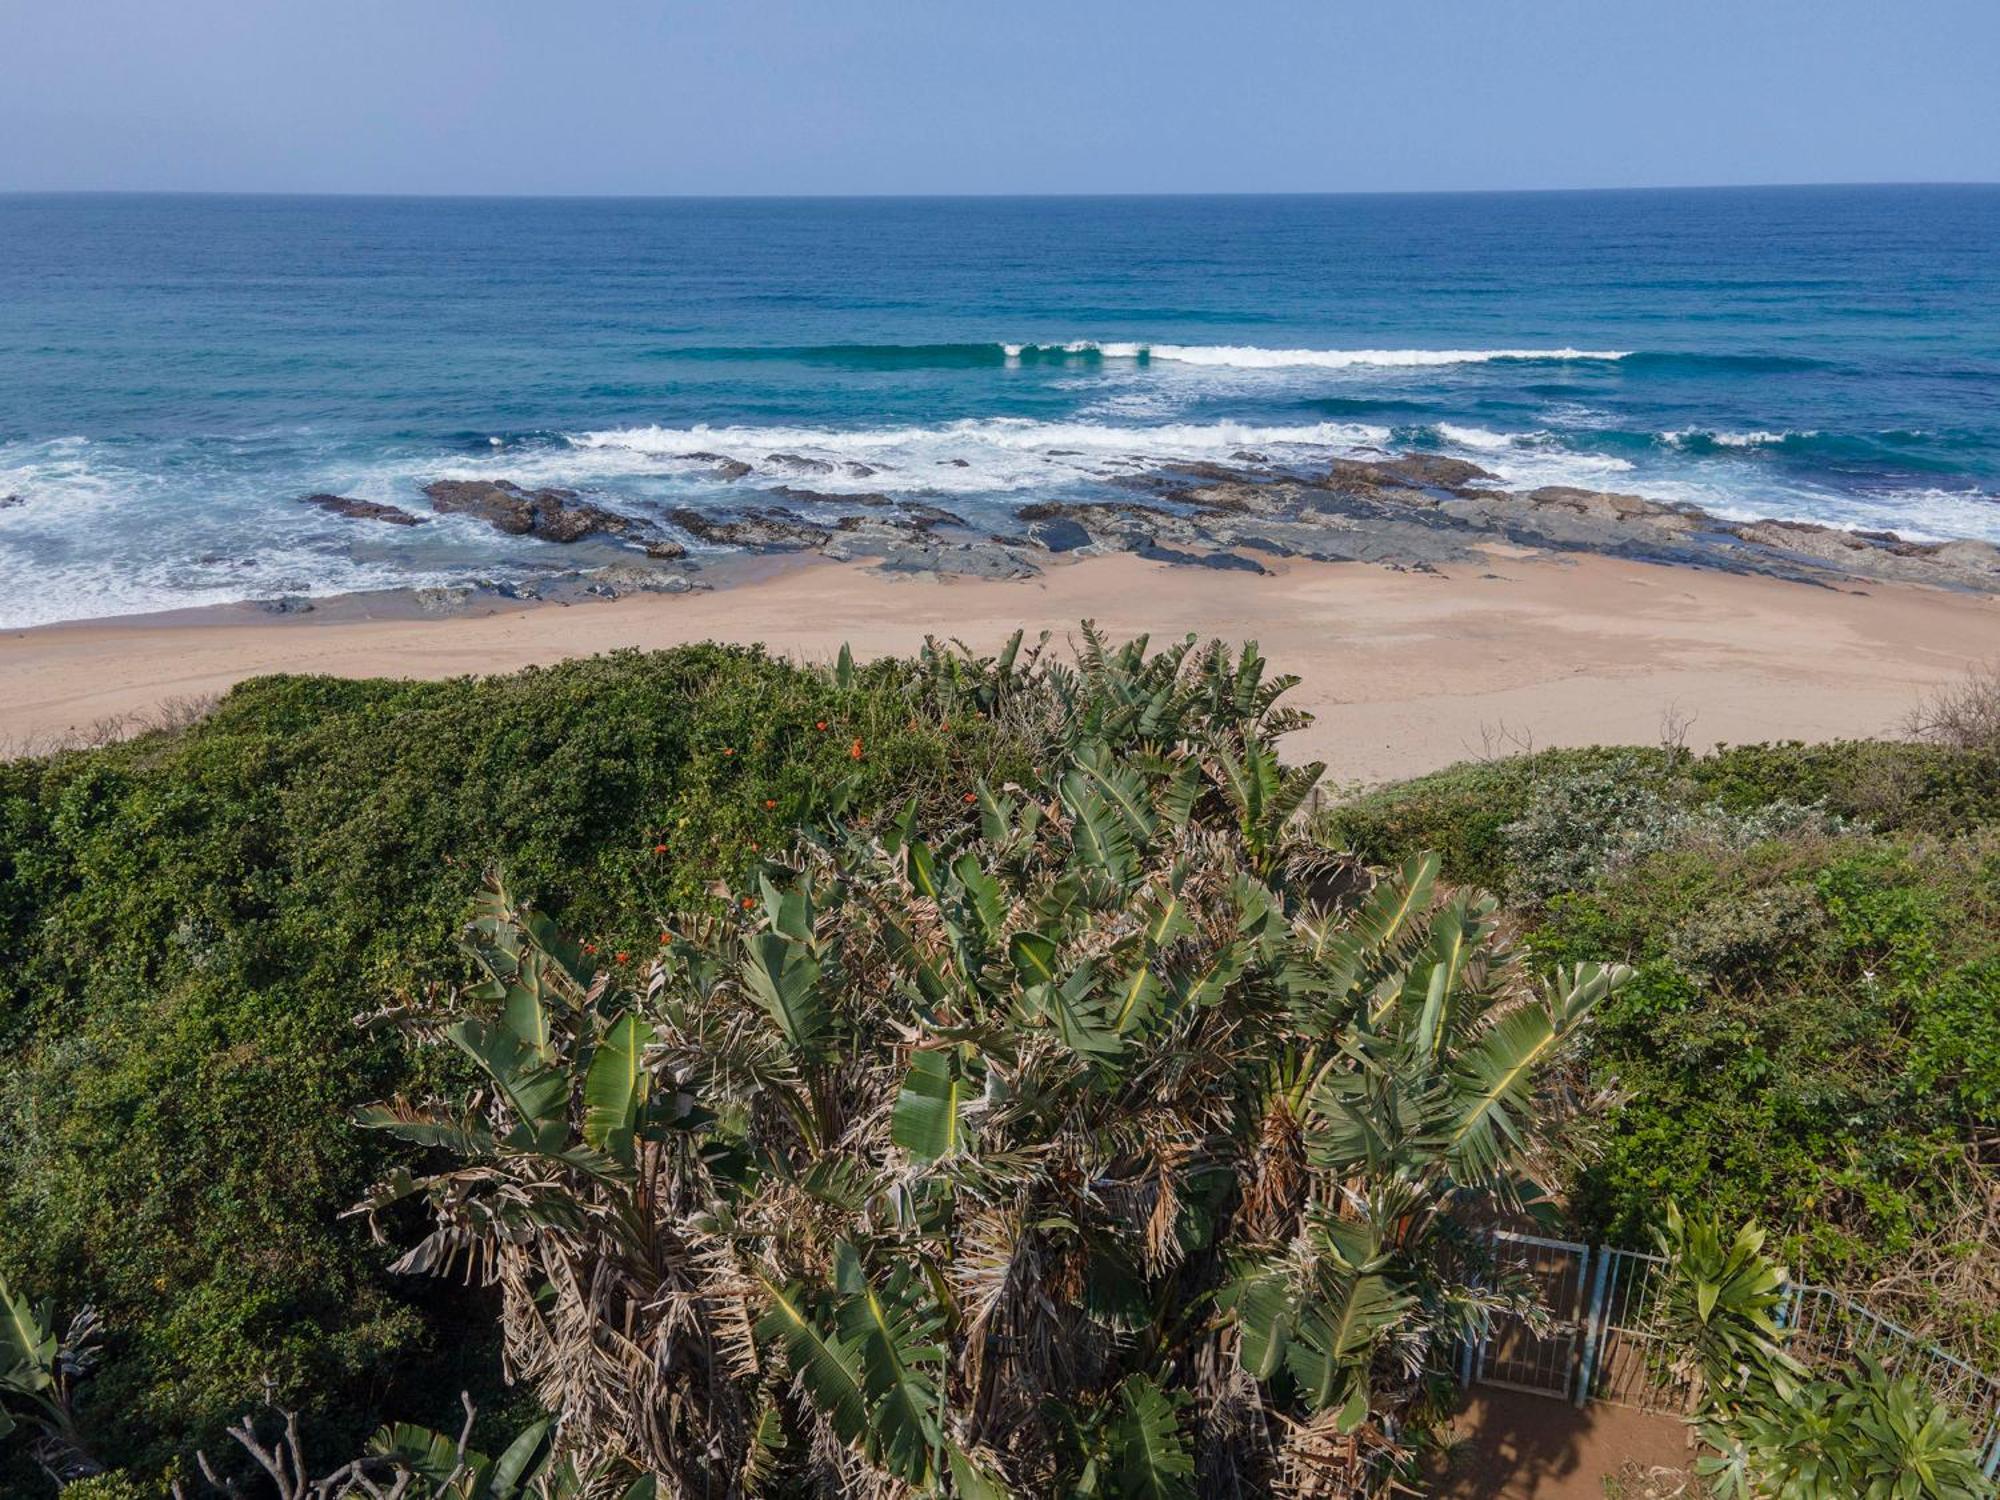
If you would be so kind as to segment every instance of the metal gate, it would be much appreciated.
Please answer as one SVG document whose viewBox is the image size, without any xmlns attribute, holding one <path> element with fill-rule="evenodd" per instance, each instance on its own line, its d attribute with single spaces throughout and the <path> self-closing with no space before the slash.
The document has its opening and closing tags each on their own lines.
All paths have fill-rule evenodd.
<svg viewBox="0 0 2000 1500">
<path fill-rule="evenodd" d="M 1496 1319 L 1486 1339 L 1476 1347 L 1471 1377 L 1482 1383 L 1567 1399 L 1573 1389 L 1585 1337 L 1591 1246 L 1501 1231 L 1496 1237 L 1496 1247 L 1502 1262 L 1526 1274 L 1534 1283 L 1550 1320 L 1540 1331 L 1518 1316 L 1504 1315 Z"/>
<path fill-rule="evenodd" d="M 1666 1259 L 1642 1252 L 1499 1231 L 1493 1237 L 1500 1262 L 1529 1276 L 1548 1316 L 1540 1328 L 1518 1316 L 1498 1316 L 1484 1339 L 1458 1349 L 1458 1379 L 1584 1403 L 1593 1400 L 1657 1411 L 1684 1412 L 1690 1393 L 1681 1365 L 1660 1330 L 1656 1307 L 1670 1270 Z M 1949 1354 L 1838 1291 L 1791 1282 L 1776 1316 L 1801 1355 L 1816 1368 L 1837 1368 L 1864 1350 L 1894 1371 L 1911 1375 L 1928 1395 L 1970 1424 L 1986 1476 L 2000 1476 L 2000 1380 Z"/>
<path fill-rule="evenodd" d="M 1654 1411 L 1682 1411 L 1689 1391 L 1656 1327 L 1655 1306 L 1667 1262 L 1647 1253 L 1600 1246 L 1595 1249 L 1596 1261 L 1584 1353 L 1576 1389 L 1576 1405 L 1592 1400 Z"/>
</svg>

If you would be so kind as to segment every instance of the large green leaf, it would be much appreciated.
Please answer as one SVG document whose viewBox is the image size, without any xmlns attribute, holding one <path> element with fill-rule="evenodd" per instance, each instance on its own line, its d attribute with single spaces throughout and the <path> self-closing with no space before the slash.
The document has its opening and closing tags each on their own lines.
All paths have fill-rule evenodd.
<svg viewBox="0 0 2000 1500">
<path fill-rule="evenodd" d="M 479 1121 L 442 1119 L 415 1113 L 403 1106 L 369 1105 L 356 1109 L 351 1118 L 359 1128 L 383 1131 L 417 1145 L 446 1149 L 458 1155 L 472 1157 L 492 1154 L 496 1146 L 495 1138 L 487 1127 Z"/>
<path fill-rule="evenodd" d="M 584 1084 L 584 1138 L 590 1145 L 628 1166 L 634 1161 L 636 1130 L 648 1096 L 650 1080 L 643 1063 L 643 1049 L 651 1031 L 636 1014 L 628 1012 L 611 1025 L 596 1047 Z"/>
<path fill-rule="evenodd" d="M 1120 1500 L 1192 1500 L 1195 1465 L 1185 1433 L 1181 1430 L 1176 1401 L 1147 1376 L 1129 1376 L 1118 1390 L 1118 1412 L 1106 1431 L 1117 1477 Z"/>
<path fill-rule="evenodd" d="M 782 1290 L 767 1280 L 763 1283 L 772 1303 L 754 1328 L 759 1340 L 778 1342 L 813 1402 L 843 1443 L 859 1444 L 867 1431 L 869 1405 L 855 1348 L 837 1334 L 825 1332 L 815 1320 L 800 1283 Z"/>
<path fill-rule="evenodd" d="M 833 1030 L 833 1016 L 818 988 L 819 966 L 802 945 L 775 931 L 761 931 L 745 942 L 744 977 L 748 986 L 800 1059 L 816 1059 Z"/>
<path fill-rule="evenodd" d="M 1007 913 L 1007 901 L 999 881 L 986 871 L 975 854 L 968 851 L 954 863 L 953 870 L 968 899 L 968 904 L 983 936 L 988 943 L 997 940 L 1005 924 Z"/>
<path fill-rule="evenodd" d="M 0 1390 L 10 1390 L 22 1395 L 34 1395 L 50 1386 L 57 1350 L 57 1339 L 48 1320 L 47 1309 L 34 1307 L 24 1294 L 13 1292 L 4 1277 L 0 1277 Z"/>
<path fill-rule="evenodd" d="M 1120 884 L 1128 883 L 1136 868 L 1138 857 L 1129 823 L 1120 811 L 1097 792 L 1085 790 L 1074 805 L 1071 836 L 1074 855 L 1084 868 L 1099 873 Z"/>
<path fill-rule="evenodd" d="M 517 1116 L 538 1150 L 559 1150 L 568 1138 L 568 1109 L 571 1085 L 566 1073 L 543 1063 L 539 1054 L 509 1028 L 493 1026 L 475 1017 L 455 1023 L 445 1034 L 478 1063 Z"/>
<path fill-rule="evenodd" d="M 962 1112 L 968 1099 L 978 1093 L 965 1079 L 956 1048 L 947 1051 L 934 1049 L 915 1052 L 892 1112 L 891 1139 L 918 1160 L 933 1161 L 963 1150 Z"/>
<path fill-rule="evenodd" d="M 1410 1299 L 1398 1293 L 1384 1275 L 1370 1273 L 1341 1278 L 1329 1297 L 1301 1302 L 1294 1334 L 1286 1349 L 1286 1364 L 1299 1384 L 1303 1398 L 1318 1411 L 1340 1407 L 1344 1426 L 1352 1426 L 1355 1398 L 1360 1394 L 1360 1414 L 1365 1415 L 1367 1376 L 1378 1345 L 1399 1325 Z"/>
<path fill-rule="evenodd" d="M 1009 942 L 1009 955 L 1024 984 L 1030 986 L 1053 982 L 1056 976 L 1055 966 L 1058 950 L 1056 942 L 1040 933 L 1021 931 L 1012 935 Z"/>
<path fill-rule="evenodd" d="M 1245 1371 L 1260 1381 L 1268 1381 L 1283 1363 L 1294 1320 L 1294 1299 L 1289 1279 L 1282 1269 L 1257 1269 L 1245 1275 L 1231 1288 L 1228 1299 L 1236 1317 L 1239 1330 L 1238 1359 Z"/>
<path fill-rule="evenodd" d="M 1462 1181 L 1476 1181 L 1497 1174 L 1525 1141 L 1537 1072 L 1551 1060 L 1570 1029 L 1629 976 L 1629 969 L 1584 965 L 1571 972 L 1546 1002 L 1524 1006 L 1506 1015 L 1459 1053 L 1453 1071 L 1439 1146 Z"/>
<path fill-rule="evenodd" d="M 893 1474 L 915 1485 L 927 1484 L 934 1475 L 934 1459 L 940 1438 L 939 1390 L 935 1374 L 925 1366 L 941 1365 L 947 1351 L 933 1341 L 940 1318 L 924 1305 L 923 1281 L 904 1268 L 879 1287 L 868 1282 L 850 1245 L 842 1241 L 836 1253 L 837 1276 L 844 1292 L 836 1317 L 841 1337 L 858 1355 L 864 1390 L 870 1400 L 866 1451 Z"/>
<path fill-rule="evenodd" d="M 1109 1020 L 1111 1029 L 1122 1035 L 1131 1035 L 1145 1031 L 1157 1015 L 1162 986 L 1151 970 L 1141 964 L 1129 974 L 1120 977 L 1113 994 Z"/>
</svg>

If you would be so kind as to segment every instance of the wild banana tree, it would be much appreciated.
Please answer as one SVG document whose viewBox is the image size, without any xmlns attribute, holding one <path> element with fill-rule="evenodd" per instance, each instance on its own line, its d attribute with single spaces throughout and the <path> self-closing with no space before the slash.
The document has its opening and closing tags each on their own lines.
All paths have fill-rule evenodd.
<svg viewBox="0 0 2000 1500">
<path fill-rule="evenodd" d="M 94 1310 L 85 1307 L 58 1336 L 51 1303 L 34 1303 L 0 1276 L 0 1445 L 21 1433 L 32 1434 L 31 1449 L 35 1461 L 58 1485 L 103 1472 L 102 1466 L 89 1452 L 78 1424 L 76 1405 L 79 1386 L 89 1377 L 99 1358 L 102 1325 Z"/>
<path fill-rule="evenodd" d="M 1080 666 L 1000 661 L 981 700 L 977 658 L 938 668 L 954 694 L 1041 715 L 1048 755 L 1032 785 L 974 787 L 964 821 L 815 827 L 728 912 L 668 917 L 654 962 L 604 969 L 497 886 L 468 937 L 487 978 L 440 1013 L 399 1016 L 420 1038 L 457 1048 L 484 1076 L 470 1099 L 378 1105 L 361 1119 L 435 1153 L 437 1171 L 398 1173 L 362 1208 L 382 1221 L 407 1199 L 427 1205 L 431 1230 L 399 1263 L 411 1271 L 461 1270 L 501 1287 L 511 1373 L 535 1384 L 563 1452 L 607 1457 L 674 1496 L 963 1494 L 1182 1497 L 1290 1486 L 1302 1493 L 1367 1495 L 1405 1440 L 1430 1350 L 1525 1297 L 1492 1275 L 1480 1249 L 1483 1225 L 1531 1198 L 1540 1078 L 1618 974 L 1584 968 L 1538 991 L 1500 945 L 1490 902 L 1438 894 L 1434 861 L 1380 879 L 1299 844 L 1293 818 L 1318 772 L 1281 769 L 1270 740 L 1294 722 L 1254 651 L 1109 649 L 1088 628 Z"/>
</svg>

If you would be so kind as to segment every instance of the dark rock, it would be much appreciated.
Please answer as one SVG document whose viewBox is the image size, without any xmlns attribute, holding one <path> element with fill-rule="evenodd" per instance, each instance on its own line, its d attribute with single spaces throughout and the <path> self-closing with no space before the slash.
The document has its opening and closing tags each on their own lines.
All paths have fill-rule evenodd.
<svg viewBox="0 0 2000 1500">
<path fill-rule="evenodd" d="M 424 519 L 394 505 L 369 501 L 326 493 L 316 493 L 302 497 L 301 503 L 347 518 L 376 521 L 401 526 L 414 526 L 424 524 Z"/>
<path fill-rule="evenodd" d="M 311 600 L 302 596 L 287 595 L 260 601 L 258 607 L 268 613 L 280 615 L 294 615 L 312 612 L 316 606 Z"/>
<path fill-rule="evenodd" d="M 828 530 L 790 512 L 778 509 L 749 510 L 729 517 L 713 516 L 689 507 L 679 507 L 670 514 L 674 524 L 696 538 L 710 544 L 764 550 L 816 550 L 823 547 L 830 536 Z"/>
<path fill-rule="evenodd" d="M 788 453 L 773 453 L 765 455 L 765 462 L 802 474 L 826 475 L 835 472 L 834 464 L 826 461 Z"/>
<path fill-rule="evenodd" d="M 1397 458 L 1378 461 L 1338 458 L 1329 465 L 1328 482 L 1337 487 L 1366 494 L 1388 489 L 1433 490 L 1456 494 L 1467 492 L 1475 481 L 1497 482 L 1498 476 L 1468 461 L 1437 455 L 1408 452 Z"/>
<path fill-rule="evenodd" d="M 424 487 L 434 510 L 442 514 L 468 514 L 485 521 L 507 535 L 531 535 L 551 542 L 570 543 L 599 533 L 652 545 L 665 542 L 650 522 L 611 511 L 578 498 L 573 490 L 551 488 L 528 491 L 509 481 L 470 481 L 439 480 Z"/>
<path fill-rule="evenodd" d="M 724 480 L 735 480 L 753 472 L 752 466 L 746 462 L 721 454 L 701 451 L 681 455 L 687 460 L 707 462 L 713 466 L 716 476 Z"/>
<path fill-rule="evenodd" d="M 940 466 L 949 466 L 959 468 L 966 468 L 970 466 L 968 461 L 961 458 L 952 458 L 938 461 Z"/>
<path fill-rule="evenodd" d="M 1132 549 L 1143 559 L 1181 566 L 1196 566 L 1219 570 L 1245 571 L 1261 575 L 1268 571 L 1254 560 L 1228 552 L 1194 553 L 1176 550 L 1149 542 Z"/>
<path fill-rule="evenodd" d="M 841 464 L 842 470 L 851 477 L 863 478 L 871 476 L 879 472 L 878 468 L 864 463 L 853 461 L 846 461 Z"/>
<path fill-rule="evenodd" d="M 1161 466 L 1162 472 L 1178 476 L 1234 485 L 1245 484 L 1246 478 L 1242 470 L 1217 463 L 1202 461 L 1178 461 Z"/>
<path fill-rule="evenodd" d="M 1029 533 L 1034 542 L 1051 552 L 1058 553 L 1073 551 L 1090 545 L 1092 541 L 1090 533 L 1074 520 L 1058 517 L 1039 522 L 1032 526 Z"/>
<path fill-rule="evenodd" d="M 1645 519 L 1675 530 L 1691 529 L 1691 518 L 1676 508 L 1638 496 L 1617 492 L 1596 491 L 1568 486 L 1544 486 L 1529 492 L 1521 498 L 1530 504 L 1547 509 L 1568 510 L 1584 516 L 1615 521 Z"/>
<path fill-rule="evenodd" d="M 1171 513 L 1158 508 L 1125 501 L 1085 502 L 1049 501 L 1031 503 L 1019 508 L 1015 513 L 1020 520 L 1034 522 L 1057 519 L 1068 519 L 1087 526 L 1090 521 L 1115 516 L 1140 517 L 1168 517 Z"/>
<path fill-rule="evenodd" d="M 798 503 L 818 505 L 847 505 L 867 507 L 891 507 L 897 502 L 890 496 L 880 492 L 864 492 L 848 494 L 817 491 L 795 486 L 782 485 L 771 488 L 770 494 Z"/>
<path fill-rule="evenodd" d="M 0 497 L 0 509 L 6 509 L 26 505 L 26 497 L 17 493 L 11 493 Z"/>
</svg>

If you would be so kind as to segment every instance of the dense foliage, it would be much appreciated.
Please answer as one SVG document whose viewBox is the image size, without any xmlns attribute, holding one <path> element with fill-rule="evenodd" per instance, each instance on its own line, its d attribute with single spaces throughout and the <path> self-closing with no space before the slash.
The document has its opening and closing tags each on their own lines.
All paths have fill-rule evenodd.
<svg viewBox="0 0 2000 1500">
<path fill-rule="evenodd" d="M 108 1458 L 151 1466 L 217 1437 L 222 1424 L 261 1400 L 266 1376 L 342 1441 L 358 1440 L 383 1410 L 451 1426 L 460 1386 L 491 1384 L 492 1348 L 438 1330 L 488 1321 L 460 1292 L 387 1276 L 385 1256 L 338 1215 L 385 1166 L 384 1143 L 348 1126 L 356 1104 L 420 1082 L 400 1038 L 354 1026 L 355 1014 L 464 975 L 452 941 L 490 863 L 611 954 L 653 950 L 653 911 L 699 905 L 717 885 L 741 889 L 759 856 L 797 817 L 815 787 L 850 779 L 858 808 L 928 788 L 940 808 L 980 776 L 1003 781 L 1027 765 L 1020 746 L 972 704 L 947 722 L 935 705 L 959 700 L 942 665 L 880 663 L 834 680 L 741 650 L 700 647 L 587 661 L 495 679 L 417 685 L 271 677 L 239 687 L 204 721 L 177 734 L 0 766 L 0 1273 L 64 1308 L 97 1305 L 113 1344 L 90 1409 L 94 1442 Z"/>
<path fill-rule="evenodd" d="M 1434 860 L 1379 883 L 1294 836 L 1319 768 L 1282 769 L 1271 740 L 1289 721 L 1254 652 L 1105 650 L 1090 640 L 1082 664 L 995 682 L 997 705 L 1045 746 L 1029 784 L 973 783 L 956 819 L 833 820 L 818 839 L 771 861 L 735 916 L 674 915 L 643 976 L 610 967 L 495 887 L 472 931 L 483 983 L 396 1018 L 421 1038 L 463 1053 L 483 1076 L 471 1096 L 371 1106 L 361 1120 L 445 1158 L 439 1171 L 396 1170 L 366 1204 L 373 1216 L 421 1201 L 431 1221 L 400 1264 L 414 1273 L 476 1270 L 502 1287 L 509 1364 L 556 1417 L 562 1453 L 617 1461 L 677 1497 L 776 1494 L 1167 1497 L 1270 1492 L 1383 1495 L 1449 1391 L 1450 1351 L 1502 1312 L 1539 1315 L 1532 1285 L 1499 1269 L 1484 1229 L 1543 1201 L 1528 1173 L 1555 1118 L 1542 1091 L 1551 1066 L 1622 973 L 1582 963 L 1537 987 L 1502 941 L 1492 899 L 1436 891 Z"/>
<path fill-rule="evenodd" d="M 347 1123 L 362 1101 L 450 1097 L 484 1068 L 461 1048 L 420 1046 L 356 1013 L 447 1007 L 482 966 L 451 946 L 488 868 L 505 869 L 514 912 L 557 911 L 589 961 L 589 1003 L 662 1004 L 649 970 L 667 929 L 741 979 L 741 933 L 783 934 L 788 890 L 848 916 L 911 901 L 913 846 L 976 929 L 977 886 L 957 869 L 968 854 L 1023 914 L 1082 817 L 1051 768 L 1087 771 L 1092 741 L 1114 747 L 1102 774 L 1142 778 L 1157 825 L 1132 875 L 1144 887 L 1190 849 L 1143 746 L 1177 745 L 1244 880 L 1270 891 L 1288 927 L 1307 906 L 1339 907 L 1344 932 L 1368 881 L 1295 862 L 1297 779 L 1240 741 L 1227 761 L 1208 749 L 1223 723 L 1159 719 L 1155 706 L 1224 713 L 1228 677 L 1210 673 L 1207 704 L 1160 695 L 1135 662 L 1090 681 L 931 650 L 917 661 L 809 672 L 745 651 L 705 647 L 441 685 L 270 678 L 238 689 L 200 724 L 125 744 L 0 765 L 0 1277 L 78 1318 L 52 1323 L 98 1371 L 72 1427 L 79 1446 L 131 1472 L 87 1480 L 85 1494 L 157 1493 L 155 1480 L 266 1399 L 300 1408 L 313 1452 L 354 1454 L 385 1415 L 457 1432 L 459 1390 L 477 1391 L 485 1414 L 451 1461 L 504 1452 L 538 1416 L 531 1394 L 500 1392 L 492 1294 L 388 1271 L 393 1255 L 337 1215 L 409 1149 Z M 1466 767 L 1361 797 L 1322 818 L 1311 841 L 1425 879 L 1416 851 L 1442 850 L 1442 878 L 1500 891 L 1527 961 L 1497 966 L 1506 1006 L 1559 966 L 1602 957 L 1632 964 L 1632 983 L 1597 1006 L 1575 1100 L 1618 1086 L 1600 1152 L 1561 1163 L 1575 1234 L 1638 1243 L 1669 1195 L 1765 1221 L 1802 1275 L 1868 1290 L 1990 1367 L 2000 1343 L 1994 1151 L 2000 1112 L 2000 755 L 1977 733 L 1948 744 L 1552 752 Z M 916 1105 L 868 1117 L 841 1090 L 867 1086 L 928 1099 L 994 1073 L 995 1058 L 936 1007 L 857 1031 L 838 964 L 829 972 L 839 1058 L 866 1052 L 886 1080 L 840 1068 L 830 1098 L 870 1127 L 841 1148 L 873 1173 L 918 1153 Z M 1133 1361 L 1122 1332 L 1118 1358 L 1076 1388 L 1089 1424 L 1039 1432 L 1035 1473 L 1109 1486 L 1117 1435 L 1181 1433 L 1205 1463 L 1181 1372 Z M 904 1233 L 954 1239 L 971 1150 L 946 1154 L 950 1223 L 821 1225 L 823 1263 L 743 1241 L 839 1331 L 843 1298 L 882 1280 Z M 1241 1281 L 1272 1335 L 1257 1410 L 1310 1422 L 1295 1292 Z M 1139 1282 L 1154 1295 L 1194 1274 L 1176 1225 L 1218 1211 L 1202 1152 L 1189 1156 L 1167 1240 L 1143 1240 Z M 1341 1052 L 1381 1093 L 1354 1106 L 1376 1114 L 1420 1081 L 1402 1031 Z M 966 1139 L 1011 1161 L 1034 1127 L 1089 1138 L 1087 1093 L 1050 1118 L 979 1113 Z M 1054 922 L 1057 953 L 1117 952 L 1134 934 L 1087 903 Z M 1392 1435 L 1421 1393 L 1374 1381 L 1366 1430 Z M 790 858 L 790 832 L 839 806 L 852 837 Z M 899 962 L 889 926 L 846 922 L 862 971 Z M 1186 1050 L 1175 1023 L 1119 1043 L 1150 1088 L 1156 1048 Z M 1300 1092 L 1291 1133 L 1273 1137 L 1308 1181 L 1332 1160 L 1307 1140 Z M 1128 1194 L 1063 1221 L 1094 1247 L 1139 1199 Z M 1046 809 L 1024 844 L 989 821 L 1000 800 Z M 726 1089 L 702 1135 L 756 1135 Z M 1496 915 L 1467 902 L 1452 919 L 1489 945 Z M 408 1203 L 385 1211 L 384 1232 L 407 1243 L 417 1227 Z M 738 1162 L 760 1184 L 800 1147 Z M 1421 1157 L 1407 1185 L 1436 1194 L 1435 1157 Z M 1315 1251 L 1332 1265 L 1360 1251 L 1329 1233 Z M 744 1190 L 704 1157 L 715 1202 Z M 669 944 L 666 972 L 685 984 L 690 950 Z M 1429 1289 L 1425 1319 L 1461 1316 Z M 1110 1062 L 1075 1063 L 1094 1090 Z M 900 835 L 882 820 L 919 798 Z M 1245 1094 L 1205 1102 L 1233 1120 Z M 1225 896 L 1197 882 L 1219 924 Z"/>
<path fill-rule="evenodd" d="M 1457 769 L 1384 790 L 1331 813 L 1321 833 L 1376 860 L 1437 846 L 1450 876 L 1492 881 L 1522 913 L 1532 944 L 1552 960 L 1598 955 L 1634 965 L 1635 980 L 1602 1011 L 1590 1058 L 1595 1082 L 1620 1089 L 1600 1158 L 1571 1178 L 1576 1235 L 1639 1245 L 1669 1196 L 1770 1225 L 1801 1277 L 1858 1290 L 1991 1368 L 2000 1348 L 2000 980 L 2000 756 L 1992 748 L 1861 743 L 1738 747 L 1699 757 L 1630 749 L 1553 752 Z"/>
<path fill-rule="evenodd" d="M 1764 1252 L 1765 1234 L 1749 1222 L 1732 1233 L 1710 1214 L 1684 1217 L 1672 1203 L 1655 1235 L 1666 1265 L 1665 1286 L 1655 1310 L 1656 1326 L 1692 1388 L 1692 1427 L 1707 1450 L 1694 1466 L 1706 1492 L 1722 1500 L 1992 1500 L 1995 1483 L 1983 1474 L 1976 1432 L 1922 1389 L 1912 1375 L 1893 1373 L 1865 1351 L 1818 1369 L 1798 1355 L 1803 1350 L 1781 1320 L 1787 1271 Z"/>
</svg>

